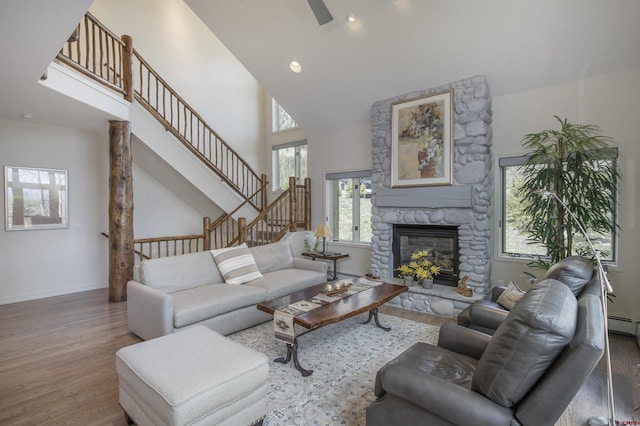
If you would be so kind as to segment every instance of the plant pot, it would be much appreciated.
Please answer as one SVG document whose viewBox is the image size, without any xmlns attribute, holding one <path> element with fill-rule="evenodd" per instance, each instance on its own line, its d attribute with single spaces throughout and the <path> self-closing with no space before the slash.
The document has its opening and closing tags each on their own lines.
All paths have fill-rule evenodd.
<svg viewBox="0 0 640 426">
<path fill-rule="evenodd" d="M 420 174 L 422 178 L 429 177 L 434 177 L 436 173 L 435 163 L 435 159 L 431 159 L 428 164 L 424 165 L 420 170 Z"/>
<path fill-rule="evenodd" d="M 426 150 L 422 150 L 418 152 L 418 167 L 420 171 L 421 178 L 428 177 L 434 177 L 436 172 L 435 165 L 435 158 L 431 158 L 427 164 L 423 164 L 427 154 Z"/>
<path fill-rule="evenodd" d="M 423 279 L 421 282 L 423 288 L 428 289 L 432 289 L 433 287 L 433 279 Z"/>
<path fill-rule="evenodd" d="M 408 287 L 410 287 L 414 285 L 414 277 L 412 276 L 406 276 L 402 279 L 404 280 L 404 285 Z"/>
</svg>

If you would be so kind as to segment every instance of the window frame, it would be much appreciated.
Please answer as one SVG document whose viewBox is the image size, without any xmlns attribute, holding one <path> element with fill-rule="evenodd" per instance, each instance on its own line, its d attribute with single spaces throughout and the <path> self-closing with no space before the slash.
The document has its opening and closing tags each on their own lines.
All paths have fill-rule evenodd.
<svg viewBox="0 0 640 426">
<path fill-rule="evenodd" d="M 295 170 L 294 175 L 296 178 L 296 183 L 301 185 L 303 178 L 308 176 L 302 176 L 302 168 L 300 150 L 304 147 L 307 151 L 308 155 L 308 148 L 307 139 L 272 146 L 272 191 L 276 192 L 279 191 L 283 191 L 288 183 L 288 177 L 286 182 L 280 182 L 280 174 L 279 151 L 284 149 L 295 148 L 295 155 L 294 153 L 295 163 L 294 168 Z M 305 168 L 308 173 L 308 161 Z"/>
<path fill-rule="evenodd" d="M 334 231 L 334 235 L 339 235 L 336 231 L 338 226 L 339 216 L 338 204 L 339 194 L 334 191 L 334 186 L 339 184 L 340 180 L 347 179 L 355 180 L 352 184 L 352 206 L 351 221 L 352 225 L 351 234 L 351 239 L 345 239 L 343 235 L 341 239 L 335 239 L 332 241 L 360 245 L 371 245 L 371 241 L 361 240 L 361 233 L 362 226 L 361 219 L 360 185 L 363 178 L 371 180 L 372 174 L 372 170 L 360 170 L 356 171 L 325 173 L 326 205 L 326 215 L 325 220 Z"/>
<path fill-rule="evenodd" d="M 272 134 L 275 134 L 288 131 L 294 129 L 298 129 L 299 125 L 283 107 L 272 97 Z M 289 118 L 292 125 L 287 127 L 280 127 L 280 120 L 281 114 L 286 114 Z"/>
<path fill-rule="evenodd" d="M 497 156 L 499 186 L 500 188 L 497 199 L 500 204 L 499 209 L 500 214 L 497 222 L 498 228 L 498 254 L 500 258 L 519 259 L 528 261 L 536 259 L 539 255 L 530 253 L 512 253 L 506 251 L 506 237 L 507 228 L 506 224 L 507 212 L 507 206 L 506 167 L 518 167 L 524 164 L 529 156 L 527 155 L 507 155 L 507 156 Z M 611 230 L 611 252 L 608 259 L 603 259 L 603 263 L 611 265 L 617 265 L 618 259 L 618 248 L 619 240 L 617 230 Z M 603 153 L 603 160 L 609 159 L 616 163 L 619 161 L 619 153 L 616 147 L 606 149 Z M 618 197 L 617 192 L 614 201 L 613 221 L 618 224 L 618 218 L 619 210 L 617 201 Z M 617 190 L 619 192 L 619 184 Z"/>
</svg>

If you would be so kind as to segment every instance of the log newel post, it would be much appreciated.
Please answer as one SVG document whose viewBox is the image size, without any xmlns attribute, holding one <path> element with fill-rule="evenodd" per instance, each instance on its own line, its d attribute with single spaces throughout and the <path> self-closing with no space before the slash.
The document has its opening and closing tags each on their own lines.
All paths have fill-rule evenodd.
<svg viewBox="0 0 640 426">
<path fill-rule="evenodd" d="M 268 205 L 267 194 L 268 183 L 268 179 L 267 175 L 263 173 L 262 175 L 261 173 L 261 182 L 262 186 L 261 195 L 261 211 L 265 209 Z"/>
<path fill-rule="evenodd" d="M 305 226 L 305 230 L 311 230 L 311 193 L 310 195 L 311 189 L 311 179 L 307 177 L 304 181 L 304 204 Z"/>
<path fill-rule="evenodd" d="M 237 221 L 238 231 L 238 245 L 239 245 L 246 242 L 246 236 L 247 222 L 246 218 L 242 217 L 239 217 Z"/>
<path fill-rule="evenodd" d="M 289 179 L 289 188 L 290 194 L 289 201 L 290 199 L 289 214 L 289 229 L 291 232 L 295 232 L 297 228 L 297 209 L 298 203 L 297 196 L 296 177 L 292 176 Z"/>
<path fill-rule="evenodd" d="M 110 121 L 109 133 L 110 151 L 109 203 L 109 302 L 121 302 L 126 300 L 126 290 L 127 282 L 133 278 L 133 268 L 135 260 L 135 254 L 133 244 L 133 196 L 132 163 L 130 123 L 125 121 Z"/>
<path fill-rule="evenodd" d="M 210 227 L 211 219 L 208 217 L 204 217 L 203 220 L 203 250 L 206 251 L 211 250 L 211 234 Z"/>
<path fill-rule="evenodd" d="M 126 101 L 133 102 L 134 97 L 133 78 L 133 41 L 131 37 L 127 35 L 123 35 L 121 38 L 124 43 L 122 51 L 123 57 L 122 56 L 123 89 L 125 92 L 124 97 Z"/>
</svg>

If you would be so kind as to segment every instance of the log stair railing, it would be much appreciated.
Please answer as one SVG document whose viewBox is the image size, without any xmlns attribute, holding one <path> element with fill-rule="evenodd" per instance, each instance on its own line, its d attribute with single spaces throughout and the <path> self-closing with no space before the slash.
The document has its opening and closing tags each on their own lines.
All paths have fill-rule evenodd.
<svg viewBox="0 0 640 426">
<path fill-rule="evenodd" d="M 310 179 L 306 178 L 303 185 L 297 185 L 295 177 L 289 177 L 289 189 L 285 191 L 279 196 L 251 222 L 247 223 L 246 219 L 240 218 L 237 226 L 238 232 L 237 236 L 228 242 L 227 246 L 232 246 L 246 242 L 250 246 L 262 245 L 278 241 L 289 231 L 293 232 L 300 227 L 309 231 L 311 225 L 310 214 Z"/>
<path fill-rule="evenodd" d="M 259 212 L 266 206 L 267 179 L 265 174 L 259 176 L 239 154 L 225 142 L 183 98 L 179 96 L 133 47 L 132 37 L 124 35 L 120 38 L 108 29 L 91 14 L 87 13 L 56 57 L 57 61 L 77 71 L 110 89 L 122 94 L 126 100 L 133 102 L 134 98 L 142 106 L 190 151 L 231 188 Z M 137 71 L 135 80 L 133 73 L 134 67 Z"/>
<path fill-rule="evenodd" d="M 277 241 L 289 230 L 293 231 L 299 227 L 310 230 L 310 180 L 306 179 L 304 185 L 297 185 L 294 177 L 290 179 L 289 188 L 267 206 L 267 192 L 268 180 L 265 174 L 258 176 L 245 161 L 204 120 L 183 98 L 179 96 L 133 47 L 132 38 L 126 35 L 119 37 L 108 29 L 92 15 L 87 12 L 57 56 L 56 60 L 120 94 L 130 102 L 136 101 L 142 106 L 190 151 L 244 199 L 237 208 L 214 219 L 203 218 L 203 235 L 168 236 L 133 240 L 136 257 L 140 260 L 150 258 L 170 256 L 236 245 L 246 242 L 250 245 L 259 245 Z M 245 218 L 234 219 L 234 215 L 248 203 L 259 213 L 249 224 Z M 135 79 L 133 69 L 137 70 Z"/>
<path fill-rule="evenodd" d="M 246 218 L 233 219 L 232 213 L 224 213 L 213 221 L 208 217 L 203 218 L 203 233 L 199 234 L 176 236 L 166 236 L 138 239 L 133 240 L 136 262 L 148 259 L 179 255 L 232 246 L 246 243 L 250 246 L 262 245 L 277 241 L 283 237 L 288 231 L 294 231 L 301 228 L 307 230 L 311 229 L 310 204 L 310 178 L 305 179 L 304 185 L 296 185 L 294 177 L 290 177 L 290 186 L 258 216 L 252 221 L 248 223 Z M 105 238 L 110 236 L 105 233 L 101 233 Z"/>
</svg>

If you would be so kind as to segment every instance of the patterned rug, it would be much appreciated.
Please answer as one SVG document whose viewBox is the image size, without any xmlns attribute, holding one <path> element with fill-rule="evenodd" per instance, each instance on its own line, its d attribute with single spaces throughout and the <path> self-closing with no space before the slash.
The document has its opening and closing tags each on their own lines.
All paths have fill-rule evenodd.
<svg viewBox="0 0 640 426">
<path fill-rule="evenodd" d="M 437 341 L 438 327 L 387 315 L 379 314 L 380 324 L 393 328 L 388 333 L 370 323 L 366 325 L 357 323 L 366 320 L 367 313 L 316 330 L 299 338 L 299 359 L 302 367 L 313 370 L 312 376 L 304 377 L 293 367 L 293 363 L 283 364 L 272 362 L 276 358 L 286 355 L 285 343 L 275 341 L 273 323 L 269 322 L 228 336 L 232 339 L 267 355 L 269 359 L 269 408 L 265 426 L 282 425 L 365 425 L 365 409 L 375 398 L 373 392 L 375 376 L 378 369 L 414 343 L 420 341 L 433 343 Z"/>
</svg>

